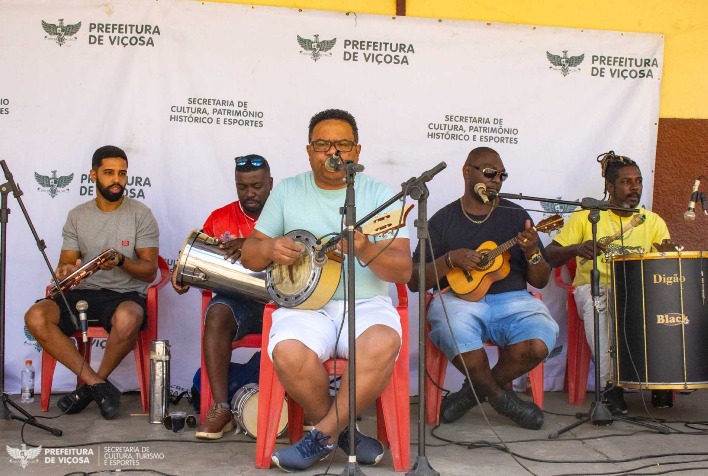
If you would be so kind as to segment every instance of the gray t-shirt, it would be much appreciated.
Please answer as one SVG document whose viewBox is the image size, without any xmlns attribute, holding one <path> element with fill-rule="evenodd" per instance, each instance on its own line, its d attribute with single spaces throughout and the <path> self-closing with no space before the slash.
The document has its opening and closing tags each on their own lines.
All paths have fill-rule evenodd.
<svg viewBox="0 0 708 476">
<path fill-rule="evenodd" d="M 141 202 L 125 196 L 119 208 L 111 212 L 103 212 L 97 206 L 94 199 L 76 207 L 70 211 L 63 229 L 63 241 L 62 250 L 80 251 L 82 263 L 86 263 L 108 248 L 113 248 L 132 260 L 137 258 L 135 248 L 159 248 L 159 231 L 157 223 L 150 209 Z M 76 289 L 108 289 L 119 292 L 136 291 L 144 295 L 149 283 L 132 277 L 121 269 L 116 267 L 110 271 L 100 270 L 79 284 Z"/>
</svg>

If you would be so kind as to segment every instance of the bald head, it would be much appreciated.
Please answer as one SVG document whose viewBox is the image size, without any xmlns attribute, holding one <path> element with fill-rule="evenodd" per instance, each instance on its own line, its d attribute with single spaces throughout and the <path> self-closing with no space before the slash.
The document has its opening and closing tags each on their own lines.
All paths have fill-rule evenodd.
<svg viewBox="0 0 708 476">
<path fill-rule="evenodd" d="M 482 160 L 492 158 L 490 157 L 500 158 L 499 154 L 495 150 L 488 147 L 479 147 L 470 151 L 468 155 L 466 160 L 465 165 L 478 165 Z"/>
</svg>

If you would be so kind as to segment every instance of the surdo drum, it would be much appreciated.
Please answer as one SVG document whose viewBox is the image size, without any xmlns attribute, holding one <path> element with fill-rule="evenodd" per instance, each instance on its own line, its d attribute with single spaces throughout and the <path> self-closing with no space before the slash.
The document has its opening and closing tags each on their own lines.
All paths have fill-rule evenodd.
<svg viewBox="0 0 708 476">
<path fill-rule="evenodd" d="M 662 389 L 691 389 L 708 387 L 708 308 L 704 275 L 708 270 L 708 252 L 672 252 L 660 253 L 633 254 L 613 257 L 611 261 L 612 289 L 612 301 L 615 319 L 615 331 L 617 355 L 615 367 L 618 385 L 631 388 Z"/>
</svg>

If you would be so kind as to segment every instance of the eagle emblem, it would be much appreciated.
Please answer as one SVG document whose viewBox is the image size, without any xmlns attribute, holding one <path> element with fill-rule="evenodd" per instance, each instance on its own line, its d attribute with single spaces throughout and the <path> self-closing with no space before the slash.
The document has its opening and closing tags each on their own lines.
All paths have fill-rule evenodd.
<svg viewBox="0 0 708 476">
<path fill-rule="evenodd" d="M 30 462 L 35 462 L 37 461 L 32 461 L 40 455 L 42 449 L 41 445 L 35 448 L 27 448 L 26 444 L 22 443 L 21 448 L 13 448 L 6 444 L 6 450 L 9 456 L 14 460 L 19 460 L 18 462 L 23 469 L 27 467 Z"/>
<path fill-rule="evenodd" d="M 331 56 L 331 53 L 326 53 L 334 47 L 336 43 L 336 38 L 328 40 L 320 40 L 318 34 L 314 34 L 314 39 L 308 39 L 297 35 L 297 40 L 299 44 L 303 49 L 300 53 L 309 55 L 314 61 L 318 61 L 323 56 Z"/>
<path fill-rule="evenodd" d="M 584 61 L 584 54 L 569 57 L 567 54 L 567 50 L 563 50 L 563 56 L 549 53 L 547 50 L 546 55 L 548 60 L 551 64 L 550 69 L 560 70 L 563 76 L 567 76 L 572 71 L 576 71 L 580 68 L 576 68 Z"/>
<path fill-rule="evenodd" d="M 545 201 L 540 201 L 541 206 L 546 213 L 550 215 L 555 214 L 564 214 L 569 213 L 577 209 L 577 205 L 562 204 L 549 202 Z M 562 197 L 555 197 L 559 200 L 562 200 Z"/>
<path fill-rule="evenodd" d="M 68 192 L 70 189 L 62 190 L 70 184 L 73 179 L 74 175 L 73 173 L 69 175 L 57 177 L 56 170 L 53 170 L 51 177 L 45 175 L 41 175 L 35 172 L 35 179 L 40 186 L 37 190 L 48 192 L 51 198 L 53 198 L 61 192 Z"/>
<path fill-rule="evenodd" d="M 64 25 L 64 19 L 59 19 L 57 24 L 48 23 L 42 20 L 42 26 L 44 30 L 49 36 L 45 36 L 45 38 L 56 41 L 59 46 L 62 46 L 69 39 L 75 40 L 75 38 L 70 38 L 77 34 L 81 26 L 81 22 L 69 25 Z"/>
</svg>

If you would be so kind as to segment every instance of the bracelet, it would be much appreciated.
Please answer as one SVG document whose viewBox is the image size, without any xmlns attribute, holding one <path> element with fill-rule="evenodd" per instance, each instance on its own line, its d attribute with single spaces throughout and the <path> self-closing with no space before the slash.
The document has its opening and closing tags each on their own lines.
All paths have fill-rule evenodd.
<svg viewBox="0 0 708 476">
<path fill-rule="evenodd" d="M 125 255 L 121 253 L 121 256 L 117 264 L 116 265 L 117 267 L 121 267 L 124 264 L 125 260 Z"/>
<path fill-rule="evenodd" d="M 451 260 L 451 256 L 450 252 L 447 252 L 445 258 L 445 263 L 449 269 L 453 269 L 455 268 Z"/>
</svg>

